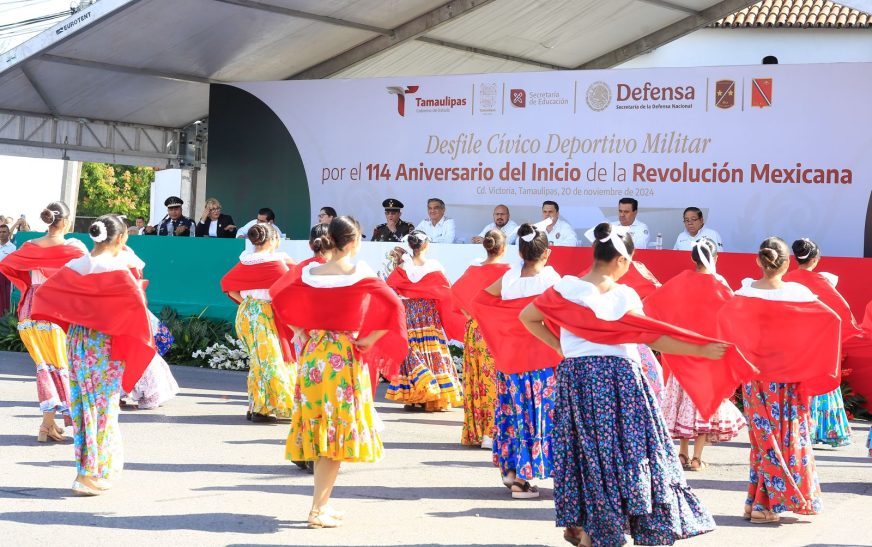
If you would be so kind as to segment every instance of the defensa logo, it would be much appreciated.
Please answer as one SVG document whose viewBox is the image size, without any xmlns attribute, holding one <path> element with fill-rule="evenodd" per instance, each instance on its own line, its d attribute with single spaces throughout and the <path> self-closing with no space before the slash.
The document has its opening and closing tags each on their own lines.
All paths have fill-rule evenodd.
<svg viewBox="0 0 872 547">
<path fill-rule="evenodd" d="M 405 95 L 409 94 L 413 94 L 417 92 L 420 87 L 416 85 L 414 86 L 408 86 L 404 87 L 394 86 L 387 87 L 388 94 L 393 94 L 397 96 L 397 110 L 399 115 L 403 117 L 405 116 Z"/>
<path fill-rule="evenodd" d="M 667 109 L 691 109 L 696 98 L 696 88 L 692 85 L 656 85 L 651 82 L 645 82 L 640 85 L 633 85 L 625 83 L 619 83 L 615 85 L 613 97 L 611 87 L 606 83 L 599 81 L 589 85 L 586 96 L 586 101 L 591 110 L 600 111 L 607 109 L 614 97 L 616 110 Z"/>
</svg>

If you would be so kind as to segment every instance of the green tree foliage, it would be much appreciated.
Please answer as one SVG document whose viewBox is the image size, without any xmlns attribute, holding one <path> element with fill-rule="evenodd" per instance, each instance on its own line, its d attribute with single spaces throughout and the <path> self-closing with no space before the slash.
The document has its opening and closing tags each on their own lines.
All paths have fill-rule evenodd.
<svg viewBox="0 0 872 547">
<path fill-rule="evenodd" d="M 138 216 L 149 218 L 151 184 L 154 180 L 155 176 L 153 167 L 146 167 L 84 162 L 82 168 L 78 199 L 78 216 L 97 216 L 109 213 L 123 214 L 132 219 Z"/>
</svg>

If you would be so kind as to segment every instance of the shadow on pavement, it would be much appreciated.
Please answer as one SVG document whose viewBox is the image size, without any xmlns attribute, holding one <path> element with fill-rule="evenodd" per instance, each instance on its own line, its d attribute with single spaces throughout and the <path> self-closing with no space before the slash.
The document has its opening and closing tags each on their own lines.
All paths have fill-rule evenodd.
<svg viewBox="0 0 872 547">
<path fill-rule="evenodd" d="M 33 407 L 37 414 L 38 412 L 38 402 L 30 401 L 0 401 L 0 408 L 30 407 Z"/>
<path fill-rule="evenodd" d="M 0 486 L 0 498 L 18 499 L 29 498 L 33 499 L 60 500 L 73 497 L 71 489 L 51 488 L 9 487 Z"/>
<path fill-rule="evenodd" d="M 213 399 L 230 400 L 246 402 L 248 401 L 248 396 L 246 395 L 211 394 L 188 393 L 183 391 L 177 396 L 180 398 L 202 398 Z"/>
<path fill-rule="evenodd" d="M 392 547 L 457 547 L 457 543 L 449 544 L 407 544 L 391 543 Z M 287 544 L 228 544 L 227 547 L 287 547 Z M 491 544 L 465 543 L 463 547 L 505 547 L 505 544 Z M 524 547 L 552 547 L 552 546 L 544 544 L 528 544 Z M 343 547 L 372 547 L 372 545 L 361 545 L 343 544 Z M 855 547 L 853 546 L 845 546 L 848 547 Z"/>
<path fill-rule="evenodd" d="M 435 450 L 458 451 L 468 450 L 468 448 L 463 446 L 458 443 L 420 443 L 398 442 L 383 442 L 385 451 L 389 449 L 422 450 Z"/>
<path fill-rule="evenodd" d="M 0 435 L 0 446 L 20 446 L 31 445 L 36 446 L 42 444 L 37 442 L 37 435 Z M 58 443 L 61 444 L 71 444 L 68 442 L 66 443 Z"/>
<path fill-rule="evenodd" d="M 278 438 L 276 439 L 269 439 L 247 440 L 242 440 L 236 441 L 228 440 L 222 441 L 226 444 L 235 445 L 254 445 L 259 444 L 284 446 L 286 443 L 286 438 Z"/>
<path fill-rule="evenodd" d="M 446 426 L 459 427 L 463 424 L 458 421 L 444 420 L 432 419 L 434 420 L 420 419 L 408 418 L 402 419 L 387 419 L 383 421 L 394 423 L 410 423 L 428 425 L 437 425 Z"/>
<path fill-rule="evenodd" d="M 445 518 L 451 518 L 474 517 L 498 519 L 507 519 L 513 521 L 552 521 L 555 517 L 555 512 L 553 507 L 531 507 L 524 507 L 500 508 L 489 507 L 474 508 L 463 511 L 453 512 L 432 512 L 428 513 L 429 516 Z M 530 504 L 536 504 L 538 500 L 530 500 Z"/>
<path fill-rule="evenodd" d="M 6 521 L 43 526 L 48 525 L 58 525 L 139 530 L 192 530 L 215 533 L 233 533 L 272 534 L 289 527 L 292 521 L 280 521 L 273 517 L 251 514 L 217 513 L 170 515 L 113 516 L 99 513 L 58 511 L 34 511 L 32 512 L 14 512 L 0 513 L 0 521 Z"/>
<path fill-rule="evenodd" d="M 213 415 L 199 415 L 171 416 L 158 413 L 145 413 L 148 411 L 141 411 L 134 410 L 121 412 L 120 419 L 120 423 L 170 423 L 200 425 L 226 425 L 235 427 L 245 423 L 245 413 Z"/>
<path fill-rule="evenodd" d="M 453 467 L 470 468 L 475 467 L 480 468 L 497 469 L 490 460 L 486 461 L 478 461 L 474 462 L 464 461 L 457 461 L 453 460 L 451 461 L 435 461 L 421 462 L 422 465 L 441 467 Z M 487 456 L 488 452 L 482 451 L 483 455 Z"/>
<path fill-rule="evenodd" d="M 743 481 L 736 481 L 709 479 L 697 479 L 689 478 L 687 481 L 690 486 L 695 489 L 704 489 L 726 491 L 745 492 L 747 489 L 747 482 Z M 858 482 L 831 482 L 821 481 L 821 488 L 825 497 L 828 492 L 855 494 L 864 494 L 868 492 L 872 492 L 872 483 Z"/>
<path fill-rule="evenodd" d="M 124 462 L 124 470 L 181 473 L 187 473 L 206 472 L 211 473 L 220 472 L 282 476 L 287 475 L 291 468 L 297 469 L 289 462 L 285 465 L 247 465 L 234 463 L 222 464 L 208 464 L 204 463 L 184 464 L 167 463 L 163 462 L 150 463 Z M 19 464 L 37 467 L 73 467 L 75 463 L 72 458 L 68 461 L 28 462 L 19 462 Z"/>
<path fill-rule="evenodd" d="M 337 485 L 330 498 L 339 499 L 367 499 L 411 501 L 428 499 L 445 500 L 504 500 L 511 499 L 506 488 L 501 486 L 485 487 L 445 486 L 393 487 L 371 485 L 351 486 Z M 212 486 L 192 489 L 193 491 L 208 492 L 248 491 L 253 492 L 288 494 L 312 496 L 312 484 L 250 484 L 248 485 L 220 486 Z M 552 489 L 539 487 L 542 497 L 532 503 L 550 502 Z"/>
</svg>

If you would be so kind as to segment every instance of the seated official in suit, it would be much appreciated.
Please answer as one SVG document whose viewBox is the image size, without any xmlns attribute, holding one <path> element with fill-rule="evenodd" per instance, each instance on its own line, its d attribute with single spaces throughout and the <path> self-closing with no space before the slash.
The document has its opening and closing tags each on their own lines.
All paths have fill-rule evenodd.
<svg viewBox="0 0 872 547">
<path fill-rule="evenodd" d="M 205 203 L 205 207 L 200 219 L 195 227 L 196 237 L 203 237 L 234 238 L 237 232 L 237 228 L 232 218 L 228 215 L 222 214 L 222 208 L 220 202 L 214 198 L 208 198 Z"/>
</svg>

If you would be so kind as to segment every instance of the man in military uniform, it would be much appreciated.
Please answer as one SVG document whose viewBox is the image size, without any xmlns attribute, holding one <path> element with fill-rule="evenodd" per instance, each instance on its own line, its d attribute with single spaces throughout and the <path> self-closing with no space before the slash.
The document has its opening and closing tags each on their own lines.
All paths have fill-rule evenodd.
<svg viewBox="0 0 872 547">
<path fill-rule="evenodd" d="M 401 214 L 404 203 L 392 198 L 383 201 L 382 205 L 384 208 L 386 223 L 381 224 L 376 227 L 373 233 L 371 241 L 378 242 L 400 242 L 404 236 L 408 234 L 415 229 L 414 225 L 408 222 L 401 220 Z"/>
<path fill-rule="evenodd" d="M 171 196 L 164 201 L 168 212 L 162 221 L 156 226 L 147 226 L 144 231 L 145 235 L 177 236 L 188 237 L 194 237 L 194 221 L 182 214 L 182 210 L 183 200 L 176 196 Z"/>
</svg>

